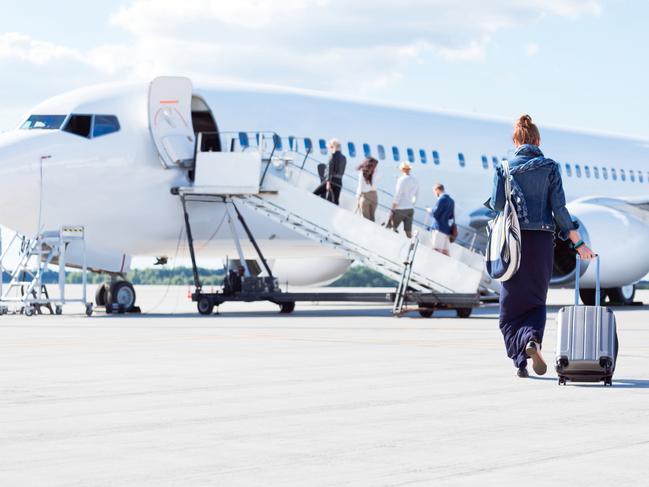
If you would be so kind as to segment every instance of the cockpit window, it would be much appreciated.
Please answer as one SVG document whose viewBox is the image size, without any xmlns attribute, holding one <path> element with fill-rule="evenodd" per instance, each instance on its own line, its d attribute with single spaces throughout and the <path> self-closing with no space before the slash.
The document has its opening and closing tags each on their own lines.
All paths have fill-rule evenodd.
<svg viewBox="0 0 649 487">
<path fill-rule="evenodd" d="M 105 135 L 119 131 L 120 127 L 119 122 L 116 116 L 110 115 L 95 115 L 94 118 L 93 133 L 93 137 L 97 137 Z"/>
<path fill-rule="evenodd" d="M 20 128 L 29 130 L 36 129 L 51 130 L 55 130 L 59 129 L 63 123 L 66 117 L 65 115 L 31 115 L 21 126 Z"/>
<path fill-rule="evenodd" d="M 72 114 L 69 119 L 65 125 L 62 130 L 71 133 L 78 135 L 83 137 L 90 138 L 92 122 L 92 115 L 82 115 Z"/>
</svg>

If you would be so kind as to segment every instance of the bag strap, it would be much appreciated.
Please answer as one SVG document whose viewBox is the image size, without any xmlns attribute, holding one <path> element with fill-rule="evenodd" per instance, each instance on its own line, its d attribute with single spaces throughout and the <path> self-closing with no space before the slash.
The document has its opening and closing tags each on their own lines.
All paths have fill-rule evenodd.
<svg viewBox="0 0 649 487">
<path fill-rule="evenodd" d="M 507 200 L 511 205 L 512 202 L 512 194 L 510 169 L 509 162 L 504 158 L 501 163 L 504 175 L 504 188 L 505 196 Z"/>
</svg>

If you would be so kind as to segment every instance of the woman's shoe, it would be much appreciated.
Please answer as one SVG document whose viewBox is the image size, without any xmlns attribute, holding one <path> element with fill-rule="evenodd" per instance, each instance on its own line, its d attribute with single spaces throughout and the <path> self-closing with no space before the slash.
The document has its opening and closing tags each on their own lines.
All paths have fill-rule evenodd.
<svg viewBox="0 0 649 487">
<path fill-rule="evenodd" d="M 532 367 L 534 371 L 537 375 L 544 375 L 547 371 L 547 365 L 542 356 L 541 351 L 541 347 L 539 343 L 533 340 L 530 340 L 527 345 L 525 350 L 528 357 L 532 359 Z"/>
<path fill-rule="evenodd" d="M 519 367 L 517 371 L 517 376 L 520 378 L 528 378 L 529 376 L 529 374 L 526 367 L 524 366 L 520 367 Z"/>
</svg>

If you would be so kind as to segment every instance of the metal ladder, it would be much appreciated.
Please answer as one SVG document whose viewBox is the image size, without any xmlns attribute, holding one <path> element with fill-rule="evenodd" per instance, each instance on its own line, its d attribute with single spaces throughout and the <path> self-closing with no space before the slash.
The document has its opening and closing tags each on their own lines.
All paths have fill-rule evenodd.
<svg viewBox="0 0 649 487">
<path fill-rule="evenodd" d="M 398 282 L 402 279 L 404 268 L 402 263 L 391 260 L 338 235 L 330 230 L 303 218 L 298 215 L 279 206 L 259 195 L 240 195 L 232 197 L 240 200 L 249 208 L 262 215 L 283 225 L 301 235 L 316 241 L 323 245 L 336 249 L 344 253 L 348 258 L 359 261 L 369 267 Z M 421 274 L 414 273 L 409 269 L 409 285 L 416 290 L 426 292 L 451 292 L 453 291 Z"/>
<path fill-rule="evenodd" d="M 85 232 L 83 226 L 64 225 L 57 231 L 41 232 L 34 239 L 19 238 L 16 233 L 13 238 L 0 257 L 0 275 L 4 274 L 6 267 L 4 262 L 15 241 L 22 240 L 18 261 L 10 274 L 9 284 L 3 284 L 0 278 L 0 314 L 6 314 L 9 310 L 8 304 L 18 305 L 21 313 L 30 316 L 35 313 L 41 314 L 41 308 L 48 308 L 52 313 L 52 304 L 55 304 L 55 314 L 61 314 L 63 304 L 77 302 L 84 304 L 88 316 L 92 315 L 92 303 L 87 301 L 87 269 L 85 261 Z M 82 282 L 82 299 L 67 299 L 65 293 L 65 270 L 67 245 L 74 241 L 81 241 L 83 247 Z M 59 268 L 59 297 L 51 298 L 43 281 L 44 276 L 52 264 L 57 264 Z"/>
<path fill-rule="evenodd" d="M 402 313 L 405 303 L 405 298 L 411 278 L 412 270 L 412 266 L 419 243 L 418 235 L 415 235 L 410 244 L 406 260 L 403 269 L 400 281 L 395 294 L 395 298 L 392 312 L 395 315 Z"/>
</svg>

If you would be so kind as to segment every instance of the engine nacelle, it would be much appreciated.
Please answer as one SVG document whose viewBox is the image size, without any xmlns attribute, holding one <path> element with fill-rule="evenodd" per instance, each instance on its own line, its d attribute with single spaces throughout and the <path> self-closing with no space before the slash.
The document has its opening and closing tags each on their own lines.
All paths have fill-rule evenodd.
<svg viewBox="0 0 649 487">
<path fill-rule="evenodd" d="M 287 282 L 295 286 L 325 286 L 338 279 L 348 269 L 352 262 L 348 259 L 341 257 L 326 257 L 324 258 L 280 258 L 270 261 L 270 266 L 273 273 L 279 280 L 280 286 Z"/>
<path fill-rule="evenodd" d="M 566 205 L 570 213 L 579 223 L 582 238 L 600 257 L 601 270 L 600 272 L 602 288 L 613 288 L 635 283 L 649 273 L 649 226 L 639 220 L 635 217 L 620 210 L 585 201 L 576 201 Z M 554 266 L 551 284 L 557 286 L 569 286 L 574 283 L 576 266 L 575 257 L 569 243 L 555 238 Z M 587 288 L 595 288 L 595 263 L 582 263 L 581 286 Z"/>
</svg>

